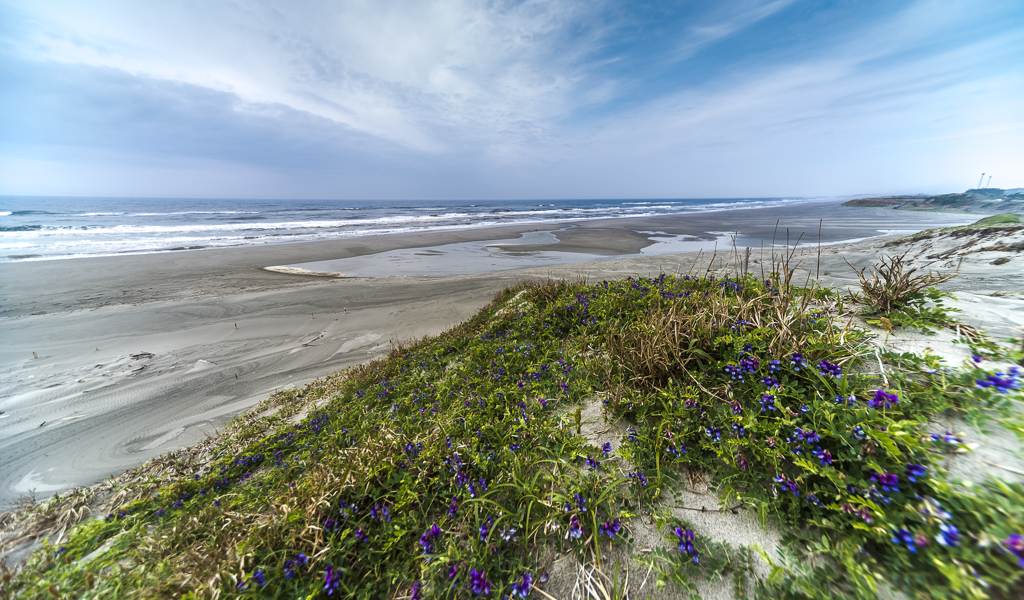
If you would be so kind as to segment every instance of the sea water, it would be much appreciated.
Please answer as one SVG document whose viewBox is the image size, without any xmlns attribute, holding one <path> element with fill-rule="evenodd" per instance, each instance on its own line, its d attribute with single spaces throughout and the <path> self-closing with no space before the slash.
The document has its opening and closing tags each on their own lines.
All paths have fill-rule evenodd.
<svg viewBox="0 0 1024 600">
<path fill-rule="evenodd" d="M 764 208 L 808 201 L 797 198 L 627 200 L 569 200 L 391 201 L 130 198 L 26 197 L 0 196 L 0 262 L 64 259 L 278 243 L 356 238 L 366 236 L 451 230 L 510 225 L 553 223 L 594 219 L 683 214 L 724 210 Z"/>
</svg>

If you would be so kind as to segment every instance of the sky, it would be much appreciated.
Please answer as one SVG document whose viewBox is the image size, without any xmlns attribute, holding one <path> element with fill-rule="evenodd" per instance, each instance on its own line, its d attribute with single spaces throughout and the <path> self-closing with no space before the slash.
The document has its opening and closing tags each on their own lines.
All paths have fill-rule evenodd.
<svg viewBox="0 0 1024 600">
<path fill-rule="evenodd" d="M 952 192 L 975 187 L 983 171 L 995 187 L 1024 187 L 1024 3 L 1019 0 L 896 0 L 872 1 L 733 0 L 660 2 L 587 0 L 509 1 L 294 0 L 287 2 L 172 0 L 0 0 L 0 195 L 35 195 L 342 199 L 725 198 Z"/>
</svg>

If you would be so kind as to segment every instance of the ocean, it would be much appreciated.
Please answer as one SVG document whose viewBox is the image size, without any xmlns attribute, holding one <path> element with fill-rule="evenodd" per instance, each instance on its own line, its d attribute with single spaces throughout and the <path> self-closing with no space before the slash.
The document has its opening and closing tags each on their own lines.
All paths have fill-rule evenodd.
<svg viewBox="0 0 1024 600">
<path fill-rule="evenodd" d="M 738 209 L 764 208 L 810 201 L 798 198 L 627 200 L 375 201 L 137 198 L 32 197 L 0 196 L 0 262 L 37 261 L 308 241 L 345 239 L 390 234 L 423 232 L 525 224 L 539 224 L 592 219 L 682 214 Z"/>
</svg>

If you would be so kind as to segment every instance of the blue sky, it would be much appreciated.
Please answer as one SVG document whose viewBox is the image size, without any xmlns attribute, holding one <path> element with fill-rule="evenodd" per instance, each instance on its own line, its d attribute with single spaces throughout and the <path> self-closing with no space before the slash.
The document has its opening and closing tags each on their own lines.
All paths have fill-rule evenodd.
<svg viewBox="0 0 1024 600">
<path fill-rule="evenodd" d="M 730 0 L 677 2 L 531 1 L 509 2 L 298 1 L 274 3 L 192 0 L 183 2 L 0 0 L 0 194 L 308 198 L 572 198 L 802 196 L 959 191 L 974 186 L 983 170 L 997 187 L 1024 187 L 1024 2 L 951 0 L 838 2 Z"/>
</svg>

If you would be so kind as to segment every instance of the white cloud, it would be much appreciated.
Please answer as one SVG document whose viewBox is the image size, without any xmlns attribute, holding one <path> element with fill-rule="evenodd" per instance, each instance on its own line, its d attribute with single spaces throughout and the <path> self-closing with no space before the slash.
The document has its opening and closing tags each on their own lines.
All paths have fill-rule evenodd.
<svg viewBox="0 0 1024 600">
<path fill-rule="evenodd" d="M 578 21 L 583 5 L 559 2 L 529 2 L 506 6 L 464 2 L 316 2 L 293 6 L 285 13 L 266 7 L 242 8 L 235 4 L 211 2 L 181 5 L 109 2 L 48 2 L 33 8 L 38 22 L 32 45 L 22 49 L 30 57 L 121 69 L 131 73 L 230 91 L 251 102 L 282 103 L 418 149 L 437 151 L 449 146 L 453 129 L 472 140 L 492 131 L 514 133 L 525 123 L 536 123 L 565 111 L 573 62 L 588 51 L 588 39 L 575 39 L 570 48 L 562 44 L 564 28 Z"/>
<path fill-rule="evenodd" d="M 245 101 L 285 104 L 415 148 L 433 152 L 471 146 L 506 157 L 555 134 L 553 122 L 572 114 L 580 106 L 616 98 L 616 81 L 595 79 L 589 59 L 616 35 L 616 24 L 600 22 L 603 2 L 555 1 L 498 2 L 444 1 L 307 2 L 290 4 L 287 10 L 264 6 L 223 2 L 153 3 L 113 0 L 86 3 L 60 0 L 34 4 L 29 13 L 34 20 L 31 43 L 21 49 L 28 57 L 114 68 L 149 77 L 184 82 L 238 94 Z M 762 4 L 745 1 L 732 11 L 722 10 L 679 36 L 691 51 L 739 31 L 793 1 L 779 0 Z"/>
<path fill-rule="evenodd" d="M 137 76 L 137 86 L 163 90 L 177 109 L 161 111 L 176 128 L 201 89 L 221 91 L 187 131 L 197 131 L 217 117 L 240 142 L 223 141 L 224 152 L 196 151 L 192 173 L 236 151 L 239 178 L 249 164 L 272 169 L 273 145 L 288 137 L 294 150 L 352 157 L 369 138 L 385 141 L 364 152 L 378 161 L 365 181 L 378 183 L 388 169 L 403 177 L 419 159 L 419 180 L 389 187 L 396 195 L 549 197 L 557 188 L 569 196 L 735 195 L 781 193 L 789 182 L 800 181 L 802 194 L 860 192 L 860 173 L 879 173 L 882 161 L 892 162 L 893 179 L 911 185 L 936 175 L 929 163 L 955 166 L 959 139 L 981 160 L 1024 161 L 1019 129 L 1024 82 L 1008 65 L 1024 64 L 1024 31 L 1005 21 L 1006 4 L 983 7 L 961 0 L 923 0 L 881 19 L 865 19 L 803 49 L 798 43 L 777 55 L 739 57 L 695 84 L 673 66 L 704 66 L 709 53 L 770 19 L 801 18 L 792 0 L 734 0 L 676 22 L 666 52 L 654 55 L 641 41 L 617 47 L 630 23 L 615 21 L 623 4 L 566 0 L 510 2 L 397 0 L 289 3 L 286 8 L 218 0 L 147 4 L 127 0 L 52 0 L 18 6 L 23 22 L 13 48 L 22 60 L 97 67 Z M 299 186 L 319 186 L 289 170 L 306 155 L 280 165 Z M 183 136 L 174 147 L 185 157 L 189 144 L 209 144 L 208 138 Z M 440 177 L 473 182 L 474 188 L 427 180 L 432 169 Z M 167 92 L 166 81 L 198 86 L 187 92 Z M 297 116 L 303 112 L 341 125 L 331 126 Z M 154 108 L 160 95 L 145 95 L 145 107 Z M 240 134 L 250 116 L 255 134 Z M 736 178 L 736 163 L 744 163 L 745 178 Z M 156 178 L 159 168 L 151 165 L 146 176 Z M 248 154 L 237 149 L 264 144 Z M 818 183 L 804 176 L 813 167 Z M 692 183 L 714 180 L 717 188 Z"/>
</svg>

